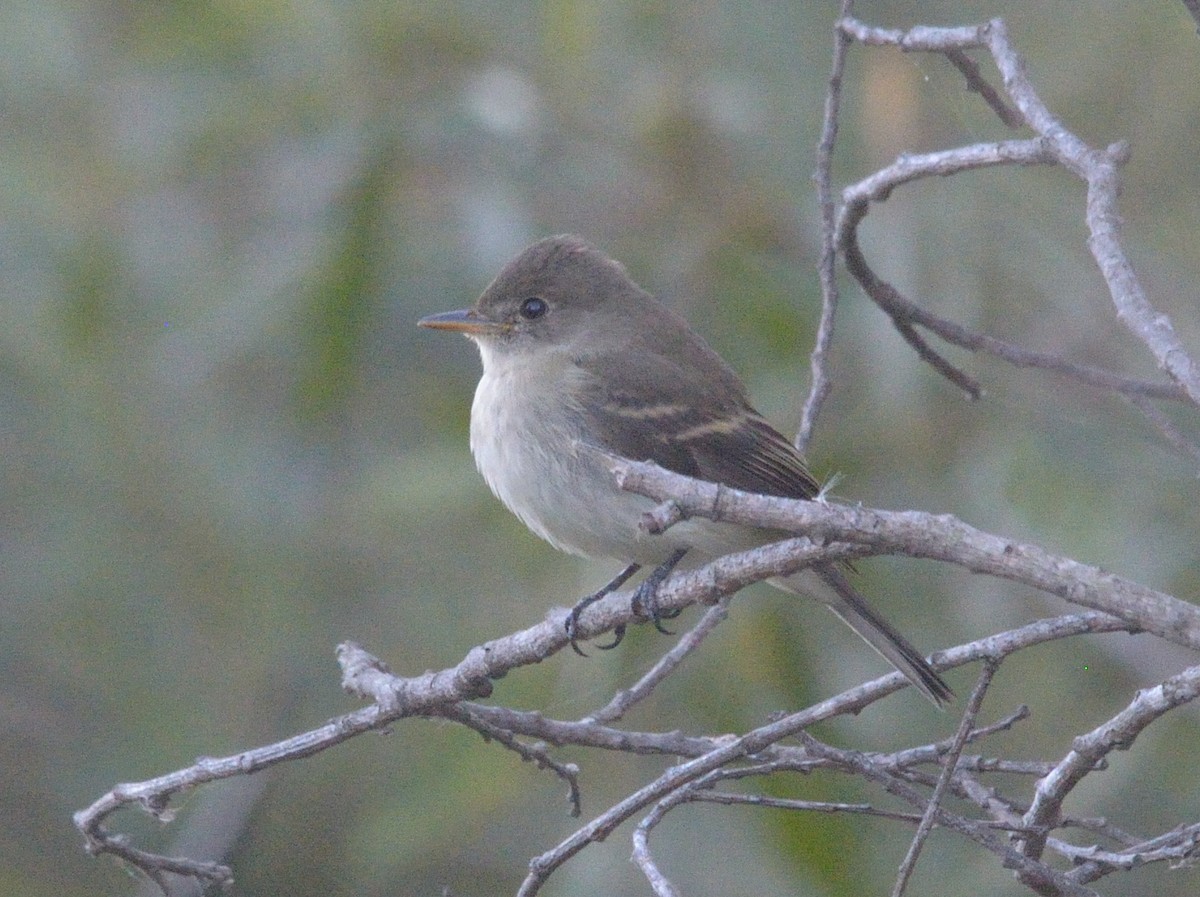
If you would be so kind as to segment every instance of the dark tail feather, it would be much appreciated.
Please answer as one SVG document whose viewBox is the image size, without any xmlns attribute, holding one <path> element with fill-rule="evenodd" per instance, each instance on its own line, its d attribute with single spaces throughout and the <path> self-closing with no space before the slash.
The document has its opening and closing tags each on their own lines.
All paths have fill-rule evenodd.
<svg viewBox="0 0 1200 897">
<path fill-rule="evenodd" d="M 881 655 L 908 678 L 910 682 L 936 706 L 942 708 L 955 697 L 954 692 L 916 649 L 887 621 L 879 615 L 853 587 L 841 571 L 831 565 L 819 565 L 806 572 L 817 575 L 835 594 L 830 594 L 825 590 L 815 594 L 802 579 L 803 573 L 789 579 L 772 581 L 793 591 L 801 591 L 816 598 L 826 605 Z"/>
</svg>

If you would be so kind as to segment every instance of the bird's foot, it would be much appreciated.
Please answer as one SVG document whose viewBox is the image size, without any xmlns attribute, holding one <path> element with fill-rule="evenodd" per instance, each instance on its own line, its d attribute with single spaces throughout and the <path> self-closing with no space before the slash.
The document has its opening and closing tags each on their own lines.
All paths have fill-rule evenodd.
<svg viewBox="0 0 1200 897">
<path fill-rule="evenodd" d="M 608 595 L 620 587 L 641 568 L 640 564 L 633 563 L 627 566 L 602 588 L 584 597 L 573 606 L 567 616 L 564 626 L 572 650 L 580 656 L 588 656 L 578 645 L 578 625 L 580 616 L 585 609 Z M 614 648 L 623 640 L 625 628 L 623 624 L 614 629 L 614 639 L 610 644 L 596 646 L 603 650 Z"/>
<path fill-rule="evenodd" d="M 668 635 L 674 634 L 663 625 L 661 620 L 674 618 L 680 615 L 681 610 L 662 611 L 658 606 L 658 589 L 686 553 L 686 549 L 680 548 L 646 577 L 635 591 L 631 604 L 634 613 L 649 619 L 660 633 Z M 615 643 L 607 647 L 615 647 Z"/>
</svg>

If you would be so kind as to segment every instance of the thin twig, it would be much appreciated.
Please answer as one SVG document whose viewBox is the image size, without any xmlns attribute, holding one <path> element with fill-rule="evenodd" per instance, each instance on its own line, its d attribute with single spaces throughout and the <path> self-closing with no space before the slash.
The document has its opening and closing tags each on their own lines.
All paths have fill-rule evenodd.
<svg viewBox="0 0 1200 897">
<path fill-rule="evenodd" d="M 581 795 L 578 781 L 579 767 L 573 763 L 562 763 L 550 757 L 545 746 L 541 744 L 527 745 L 517 739 L 512 732 L 493 724 L 474 712 L 469 704 L 462 703 L 439 708 L 437 715 L 457 722 L 477 732 L 489 741 L 494 741 L 517 754 L 524 761 L 533 763 L 540 769 L 549 769 L 568 785 L 568 800 L 573 818 L 581 814 Z"/>
<path fill-rule="evenodd" d="M 932 830 L 936 816 L 956 769 L 958 760 L 971 734 L 985 695 L 999 665 L 995 660 L 985 662 L 965 708 L 956 733 L 944 760 L 943 769 L 905 856 L 899 868 L 897 878 L 892 891 L 892 897 L 902 897 L 928 835 Z"/>
<path fill-rule="evenodd" d="M 1159 432 L 1167 442 L 1181 455 L 1194 462 L 1200 462 L 1200 445 L 1185 435 L 1164 412 L 1151 403 L 1147 396 L 1136 394 L 1125 394 L 1128 401 L 1136 407 Z"/>
<path fill-rule="evenodd" d="M 107 817 L 124 806 L 138 806 L 165 820 L 172 795 L 224 778 L 251 774 L 270 766 L 318 753 L 360 733 L 385 729 L 408 713 L 434 716 L 440 707 L 462 700 L 444 692 L 444 684 L 470 681 L 461 668 L 470 667 L 481 649 L 473 649 L 458 667 L 407 679 L 386 672 L 386 666 L 350 642 L 339 651 L 347 679 L 362 676 L 371 686 L 360 683 L 352 688 L 376 693 L 384 701 L 339 717 L 311 731 L 223 758 L 205 758 L 186 768 L 142 782 L 117 786 L 74 817 L 85 837 L 89 851 L 116 855 L 154 876 L 159 869 L 219 880 L 229 870 L 209 864 L 181 865 L 192 861 L 154 855 L 130 847 L 122 835 L 110 833 L 102 826 Z M 628 732 L 601 725 L 547 719 L 539 713 L 463 703 L 474 716 L 513 733 L 558 744 L 571 744 L 633 753 L 700 758 L 725 745 L 729 739 L 689 736 L 678 733 Z M 940 652 L 937 667 L 945 669 L 991 657 L 1000 657 L 1045 642 L 1088 633 L 1129 631 L 1129 624 L 1107 614 L 1084 613 L 1044 620 Z M 868 705 L 904 688 L 906 681 L 900 673 L 890 673 L 806 709 L 794 718 L 797 725 L 811 725 L 835 716 L 856 714 Z M 521 658 L 529 643 L 538 643 L 542 629 L 557 639 L 562 631 L 560 613 L 534 628 L 491 642 L 486 650 L 501 670 Z M 793 749 L 776 745 L 770 749 L 792 765 L 802 762 Z M 664 584 L 660 599 L 666 600 L 678 586 L 678 576 Z M 407 695 L 407 711 L 391 706 L 394 693 Z M 684 575 L 705 577 L 703 569 Z"/>
<path fill-rule="evenodd" d="M 994 773 L 1040 777 L 1045 775 L 1054 765 L 1046 761 L 1024 760 L 1013 760 L 989 756 L 975 755 L 963 755 L 959 759 L 956 769 L 960 771 L 968 771 L 976 773 Z M 919 755 L 926 752 L 927 748 L 918 748 L 901 753 Z M 972 733 L 973 740 L 977 733 Z"/>
<path fill-rule="evenodd" d="M 1117 392 L 1132 399 L 1141 397 L 1188 402 L 1187 393 L 1176 383 L 1160 383 L 1122 376 L 1093 366 L 1075 363 L 1056 355 L 1034 351 L 970 329 L 934 314 L 918 305 L 891 284 L 878 277 L 869 264 L 858 242 L 856 228 L 867 206 L 858 200 L 875 201 L 875 197 L 901 181 L 892 181 L 890 177 L 910 174 L 916 164 L 927 161 L 933 174 L 940 154 L 931 154 L 927 157 L 908 157 L 896 173 L 890 168 L 881 170 L 870 178 L 846 189 L 846 195 L 854 199 L 845 206 L 838 228 L 844 232 L 840 238 L 848 269 L 871 299 L 885 311 L 905 338 L 911 342 L 913 334 L 912 325 L 918 325 L 933 332 L 945 341 L 970 351 L 990 354 L 1015 366 L 1043 369 L 1075 379 L 1087 385 Z M 946 375 L 973 397 L 978 394 L 978 387 L 963 374 Z M 932 350 L 925 348 L 921 357 L 925 360 Z M 927 359 L 936 366 L 947 362 Z"/>
<path fill-rule="evenodd" d="M 615 828 L 641 810 L 661 800 L 673 792 L 737 759 L 757 752 L 796 732 L 796 721 L 794 716 L 729 740 L 709 753 L 671 768 L 653 781 L 639 789 L 575 832 L 552 849 L 530 861 L 530 870 L 517 893 L 519 897 L 533 897 L 556 869 L 591 843 L 604 840 Z"/>
<path fill-rule="evenodd" d="M 875 273 L 858 243 L 857 230 L 872 204 L 886 200 L 896 187 L 930 176 L 947 176 L 984 167 L 1009 164 L 1046 164 L 1055 161 L 1045 142 L 1040 140 L 1022 140 L 991 144 L 982 144 L 917 155 L 907 155 L 857 183 L 847 186 L 843 192 L 844 204 L 837 221 L 837 240 L 848 269 L 866 293 L 892 320 L 900 333 L 917 349 L 918 354 L 973 397 L 979 395 L 979 385 L 927 346 L 912 325 L 929 329 L 945 341 L 974 352 L 985 352 L 1018 367 L 1034 367 L 1067 376 L 1091 386 L 1111 390 L 1126 396 L 1188 401 L 1187 393 L 1178 384 L 1152 382 L 1115 374 L 1100 368 L 1074 363 L 1055 355 L 1030 350 L 968 328 L 927 311 Z"/>
<path fill-rule="evenodd" d="M 1145 842 L 1146 838 L 1134 834 L 1112 824 L 1108 819 L 1101 817 L 1068 817 L 1062 819 L 1061 828 L 1079 828 L 1094 834 L 1098 834 L 1126 847 L 1132 847 Z"/>
<path fill-rule="evenodd" d="M 778 742 L 838 713 L 869 704 L 867 688 L 882 690 L 903 688 L 907 684 L 902 674 L 897 672 L 775 721 L 738 737 L 716 740 L 711 751 L 668 770 L 658 778 L 616 804 L 554 847 L 531 861 L 529 873 L 518 892 L 518 897 L 532 897 L 558 868 L 590 844 L 604 839 L 618 826 L 645 808 L 736 760 L 749 756 L 756 756 L 769 748 L 779 750 Z M 1052 620 L 1044 620 L 1025 628 L 1025 636 L 1008 633 L 990 637 L 973 644 L 971 659 L 1002 658 L 1013 644 L 1021 642 L 1035 631 L 1043 635 L 1068 631 L 1090 631 L 1092 627 L 1121 626 L 1114 618 L 1099 614 L 1081 614 Z M 940 810 L 937 821 L 964 833 L 1010 860 L 1021 855 L 1010 847 L 999 845 L 985 833 L 990 826 L 971 822 L 956 816 L 953 822 L 946 822 L 947 814 Z M 941 654 L 934 667 L 964 659 L 957 648 Z M 1040 862 L 1027 867 L 1022 859 L 1016 863 L 1034 875 L 1050 874 Z M 1093 897 L 1093 891 L 1068 887 L 1063 893 Z M 911 796 L 917 793 L 903 784 L 902 793 Z M 871 761 L 872 770 L 883 770 L 882 765 Z M 899 783 L 899 778 L 886 773 L 887 780 Z M 827 758 L 826 754 L 817 754 L 816 759 Z"/>
<path fill-rule="evenodd" d="M 836 244 L 845 259 L 847 268 L 870 298 L 889 316 L 897 330 L 921 358 L 974 399 L 982 393 L 979 384 L 933 349 L 912 326 L 915 304 L 905 299 L 895 287 L 878 277 L 871 268 L 858 242 L 858 228 L 872 204 L 887 199 L 896 187 L 931 176 L 947 176 L 987 167 L 1014 164 L 1044 164 L 1052 161 L 1043 142 L 1036 140 L 1015 140 L 996 143 L 980 144 L 918 155 L 907 155 L 843 191 L 843 205 L 836 222 Z"/>
<path fill-rule="evenodd" d="M 723 805 L 744 805 L 764 808 L 833 814 L 865 815 L 895 821 L 917 824 L 921 818 L 920 814 L 885 810 L 866 804 L 853 804 L 833 802 L 777 798 L 759 794 L 748 794 L 712 791 L 699 791 L 691 796 L 691 801 L 713 803 Z"/>
<path fill-rule="evenodd" d="M 1186 669 L 1156 686 L 1140 691 L 1131 703 L 1114 717 L 1090 732 L 1075 738 L 1070 751 L 1051 773 L 1037 783 L 1034 799 L 1023 820 L 1026 827 L 1035 832 L 1048 832 L 1058 821 L 1063 803 L 1078 784 L 1110 751 L 1129 748 L 1145 728 L 1171 710 L 1200 696 L 1200 665 Z M 1039 857 L 1045 846 L 1046 834 L 1036 834 L 1024 840 L 1022 851 L 1026 856 Z"/>
<path fill-rule="evenodd" d="M 654 805 L 651 810 L 636 826 L 632 838 L 633 847 L 632 858 L 644 874 L 654 894 L 658 897 L 678 897 L 679 893 L 672 883 L 659 868 L 650 849 L 650 834 L 674 806 L 676 802 L 672 797 L 678 798 L 680 791 Z"/>
<path fill-rule="evenodd" d="M 952 750 L 957 736 L 929 745 L 905 750 L 886 755 L 879 755 L 877 759 L 892 767 L 908 767 L 923 763 L 941 763 L 946 755 Z M 972 743 L 995 733 L 1012 729 L 1017 723 L 1028 719 L 1030 714 L 1027 706 L 1022 705 L 1009 715 L 993 723 L 968 732 L 967 743 Z M 1009 762 L 1007 761 L 988 761 L 983 758 L 972 758 L 972 767 L 979 771 L 998 771 L 995 767 L 987 766 L 989 762 Z M 967 763 L 968 758 L 960 756 L 958 766 L 962 767 Z"/>
<path fill-rule="evenodd" d="M 1023 121 L 1019 113 L 1007 104 L 996 90 L 983 76 L 977 63 L 961 49 L 952 48 L 943 51 L 944 55 L 965 77 L 968 89 L 979 94 L 982 99 L 996 114 L 1005 125 L 1014 129 L 1022 126 Z"/>
<path fill-rule="evenodd" d="M 1168 862 L 1173 868 L 1195 863 L 1200 855 L 1200 823 L 1180 826 L 1160 836 L 1132 845 L 1124 851 L 1105 851 L 1096 846 L 1079 847 L 1048 838 L 1047 846 L 1078 864 L 1076 868 L 1069 871 L 1068 876 L 1082 883 L 1089 883 L 1115 871 L 1130 870 L 1154 862 Z"/>
<path fill-rule="evenodd" d="M 653 689 L 677 668 L 687 656 L 694 652 L 727 616 L 731 596 L 725 596 L 703 614 L 698 622 L 678 640 L 676 644 L 658 660 L 640 680 L 629 688 L 617 692 L 608 704 L 581 720 L 584 724 L 597 723 L 610 723 L 620 719 L 629 709 L 652 693 Z"/>
<path fill-rule="evenodd" d="M 944 807 L 937 807 L 935 821 L 945 827 L 959 832 L 1001 858 L 1005 865 L 1020 872 L 1030 886 L 1048 893 L 1056 893 L 1070 897 L 1099 897 L 1095 892 L 1069 879 L 1062 873 L 1039 861 L 1023 855 L 995 833 L 989 826 L 947 811 Z M 799 736 L 807 750 L 818 756 L 834 761 L 878 784 L 887 791 L 915 807 L 925 808 L 928 803 L 923 793 L 911 787 L 860 753 L 835 749 L 818 741 L 806 732 L 800 732 Z"/>
<path fill-rule="evenodd" d="M 1123 248 L 1117 199 L 1120 191 L 1119 167 L 1128 159 L 1128 146 L 1119 142 L 1100 150 L 1093 149 L 1064 126 L 1045 105 L 1027 75 L 1022 57 L 1010 43 L 1004 22 L 997 18 L 983 25 L 949 28 L 918 27 L 905 31 L 875 28 L 846 16 L 838 25 L 861 43 L 896 46 L 908 51 L 944 52 L 986 46 L 999 70 L 1005 89 L 1024 122 L 1042 139 L 1054 160 L 1081 178 L 1087 186 L 1085 221 L 1089 230 L 1088 246 L 1107 285 L 1117 316 L 1150 351 L 1161 369 L 1184 390 L 1193 405 L 1200 405 L 1200 370 L 1176 334 L 1169 317 L 1151 304 Z"/>
<path fill-rule="evenodd" d="M 508 731 L 558 745 L 574 745 L 639 754 L 696 757 L 715 749 L 723 742 L 719 738 L 683 735 L 677 732 L 656 733 L 622 730 L 603 725 L 551 719 L 540 713 L 476 704 L 467 704 L 475 714 Z M 1111 615 L 1089 612 L 1035 621 L 1013 630 L 939 651 L 937 667 L 947 669 L 991 658 L 1002 658 L 1034 646 L 1080 635 L 1129 631 L 1129 626 Z M 899 689 L 905 680 L 899 673 L 890 673 L 834 696 L 805 711 L 805 725 L 811 725 L 839 716 L 852 716 L 870 704 Z M 897 769 L 940 760 L 949 745 L 943 742 L 874 757 L 875 761 L 888 768 Z M 1019 761 L 1006 761 L 1018 772 L 1044 775 L 1054 764 L 1026 765 Z M 777 745 L 770 759 L 796 764 L 802 759 Z M 1007 765 L 994 766 L 982 757 L 977 763 L 986 771 L 1010 771 Z M 980 728 L 971 738 L 999 730 L 1000 723 Z M 1020 711 L 1005 718 L 1001 723 L 1025 718 Z M 974 762 L 963 758 L 958 767 L 963 769 Z"/>
<path fill-rule="evenodd" d="M 1182 0 L 1183 4 L 1196 22 L 1198 27 L 1197 31 L 1200 31 L 1200 0 Z"/>
<path fill-rule="evenodd" d="M 818 271 L 822 297 L 822 309 L 815 342 L 810 357 L 811 382 L 808 396 L 803 407 L 794 445 L 802 455 L 806 454 L 822 406 L 832 387 L 828 372 L 829 353 L 834 333 L 839 295 L 836 276 L 837 247 L 835 227 L 836 211 L 832 183 L 832 161 L 837 138 L 844 68 L 851 38 L 841 29 L 835 26 L 833 55 L 825 100 L 821 135 L 818 145 L 814 177 L 821 217 L 822 245 Z M 842 0 L 840 18 L 850 17 L 853 11 L 853 0 Z"/>
</svg>

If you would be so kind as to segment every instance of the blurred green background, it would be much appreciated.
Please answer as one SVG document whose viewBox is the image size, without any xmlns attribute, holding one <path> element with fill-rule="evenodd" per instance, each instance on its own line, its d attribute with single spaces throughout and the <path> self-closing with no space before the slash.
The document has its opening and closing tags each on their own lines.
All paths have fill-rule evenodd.
<svg viewBox="0 0 1200 897">
<path fill-rule="evenodd" d="M 469 304 L 510 254 L 544 234 L 578 231 L 623 261 L 643 285 L 683 311 L 746 378 L 761 409 L 787 432 L 796 428 L 819 306 L 813 165 L 836 3 L 72 2 L 0 4 L 0 603 L 0 832 L 0 893 L 62 897 L 143 892 L 111 859 L 89 860 L 69 817 L 112 786 L 290 735 L 357 706 L 339 690 L 333 646 L 353 637 L 406 674 L 453 664 L 474 644 L 528 625 L 607 579 L 615 567 L 557 555 L 508 516 L 473 470 L 465 427 L 479 360 L 468 342 L 415 329 L 418 316 Z M 951 351 L 989 390 L 972 405 L 918 361 L 874 308 L 847 282 L 833 369 L 836 385 L 812 446 L 812 465 L 847 501 L 939 511 L 1194 598 L 1197 476 L 1124 402 L 1067 382 Z M 512 893 L 529 860 L 574 830 L 560 782 L 452 725 L 412 721 L 307 761 L 194 794 L 167 827 L 126 812 L 111 821 L 147 848 L 229 860 L 244 895 L 472 895 Z M 1004 14 L 1050 107 L 1093 144 L 1132 140 L 1123 207 L 1131 252 L 1153 299 L 1199 352 L 1196 129 L 1200 126 L 1200 41 L 1180 2 L 861 2 L 858 14 L 881 25 L 964 23 Z M 1123 329 L 1085 252 L 1081 186 L 1062 170 L 999 170 L 902 190 L 868 220 L 863 241 L 883 274 L 933 309 L 999 337 L 1138 376 L 1155 375 L 1147 354 Z M 629 724 L 701 732 L 738 731 L 887 669 L 834 619 L 766 588 L 739 598 L 731 622 Z M 707 807 L 678 811 L 655 841 L 663 867 L 688 895 L 884 893 L 910 836 L 894 823 Z M 993 719 L 1028 701 L 1035 717 L 986 750 L 1022 757 L 1058 756 L 1133 694 L 1196 658 L 1147 638 L 1113 637 L 1046 646 L 1004 666 L 989 708 Z M 855 48 L 848 68 L 837 177 L 853 181 L 900 154 L 1008 136 L 942 59 Z M 927 651 L 1067 608 L 1033 592 L 927 563 L 882 559 L 863 564 L 862 584 Z M 1067 807 L 1150 835 L 1197 816 L 1196 712 L 1189 709 L 1156 726 Z M 568 653 L 499 681 L 493 701 L 569 718 L 586 713 L 639 674 L 670 642 L 639 628 L 619 650 L 582 660 Z M 864 750 L 946 738 L 955 722 L 908 695 L 817 734 Z M 990 856 L 935 833 L 912 887 L 933 894 L 1024 894 Z M 645 894 L 624 830 L 568 864 L 546 894 Z M 582 766 L 586 819 L 651 776 L 663 763 L 562 750 Z M 1112 880 L 1105 894 L 1194 895 L 1198 873 L 1157 868 Z M 801 797 L 885 801 L 858 783 L 818 776 L 769 786 Z M 1194 435 L 1196 414 L 1167 409 Z M 950 677 L 964 694 L 972 673 Z"/>
</svg>

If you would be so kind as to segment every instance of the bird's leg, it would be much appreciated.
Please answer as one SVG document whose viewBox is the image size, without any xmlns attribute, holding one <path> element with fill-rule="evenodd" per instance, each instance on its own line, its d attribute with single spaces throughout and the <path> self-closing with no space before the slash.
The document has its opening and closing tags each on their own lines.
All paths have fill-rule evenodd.
<svg viewBox="0 0 1200 897">
<path fill-rule="evenodd" d="M 620 572 L 609 582 L 598 590 L 584 597 L 573 606 L 565 620 L 565 630 L 572 648 L 579 656 L 587 656 L 577 644 L 578 619 L 585 609 L 622 586 L 630 578 L 641 569 L 641 564 L 631 563 Z M 617 646 L 624 637 L 624 625 L 616 627 L 614 642 L 599 647 L 606 650 Z"/>
<path fill-rule="evenodd" d="M 674 551 L 671 556 L 647 576 L 639 585 L 634 594 L 631 604 L 633 612 L 648 617 L 659 632 L 669 635 L 673 634 L 663 626 L 661 620 L 677 617 L 681 611 L 677 610 L 666 613 L 661 612 L 657 605 L 657 592 L 659 587 L 672 571 L 686 553 L 687 548 L 679 548 Z M 615 647 L 615 643 L 606 647 Z"/>
<path fill-rule="evenodd" d="M 679 612 L 661 613 L 657 606 L 657 590 L 686 553 L 687 549 L 681 547 L 650 573 L 638 586 L 631 601 L 631 608 L 635 613 L 649 618 L 657 630 L 664 634 L 673 634 L 662 625 L 662 620 L 678 616 Z M 586 596 L 574 605 L 566 618 L 565 627 L 572 649 L 581 656 L 587 656 L 577 644 L 577 633 L 579 617 L 586 608 L 619 588 L 641 569 L 641 564 L 631 563 L 600 589 Z M 618 646 L 625 636 L 625 625 L 621 624 L 614 628 L 614 639 L 610 643 L 596 646 L 602 650 L 609 650 Z"/>
</svg>

